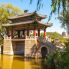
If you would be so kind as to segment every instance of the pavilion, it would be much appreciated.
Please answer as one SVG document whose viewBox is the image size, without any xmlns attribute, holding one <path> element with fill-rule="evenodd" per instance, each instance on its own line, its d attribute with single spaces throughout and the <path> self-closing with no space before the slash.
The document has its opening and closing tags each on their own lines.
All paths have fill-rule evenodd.
<svg viewBox="0 0 69 69">
<path fill-rule="evenodd" d="M 25 13 L 22 15 L 15 16 L 13 17 L 9 17 L 8 19 L 9 23 L 1 25 L 4 27 L 5 27 L 6 31 L 6 35 L 4 37 L 3 50 L 3 54 L 7 54 L 11 55 L 18 54 L 22 54 L 26 57 L 27 56 L 31 56 L 31 50 L 35 44 L 36 46 L 37 44 L 37 39 L 39 36 L 40 38 L 40 31 L 43 30 L 44 31 L 44 35 L 43 38 L 46 38 L 46 29 L 47 27 L 51 27 L 53 25 L 49 23 L 47 23 L 45 24 L 41 22 L 41 20 L 46 18 L 48 16 L 42 15 L 40 15 L 35 12 L 31 13 Z M 33 33 L 31 36 L 30 33 L 32 29 Z M 36 33 L 37 30 L 38 33 Z M 36 36 L 37 34 L 37 37 Z"/>
</svg>

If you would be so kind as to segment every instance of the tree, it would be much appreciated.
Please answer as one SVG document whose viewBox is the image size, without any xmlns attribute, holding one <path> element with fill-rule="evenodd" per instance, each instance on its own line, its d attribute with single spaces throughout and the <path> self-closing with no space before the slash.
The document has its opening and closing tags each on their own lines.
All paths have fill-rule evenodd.
<svg viewBox="0 0 69 69">
<path fill-rule="evenodd" d="M 8 21 L 8 17 L 16 15 L 19 15 L 25 13 L 17 7 L 14 6 L 10 4 L 1 4 L 0 7 L 0 33 L 3 29 L 2 28 L 2 24 L 9 22 Z"/>
<path fill-rule="evenodd" d="M 59 15 L 59 12 L 62 12 L 60 11 L 62 7 L 63 16 L 62 14 L 62 17 L 60 19 L 61 22 L 63 27 L 66 27 L 67 32 L 69 33 L 69 19 L 68 21 L 69 13 L 69 0 L 51 0 L 51 10 L 52 8 L 51 13 L 49 17 L 49 18 L 48 22 L 51 18 L 52 13 L 58 12 Z M 41 8 L 42 5 L 43 7 L 42 1 L 44 0 L 38 0 L 37 3 L 37 10 Z M 30 2 L 31 4 L 33 0 L 30 0 Z"/>
<path fill-rule="evenodd" d="M 1 4 L 0 7 L 0 44 L 2 44 L 3 37 L 3 33 L 4 29 L 2 26 L 2 24 L 7 23 L 8 23 L 8 17 L 16 15 L 20 15 L 24 13 L 25 12 L 19 9 L 19 8 L 14 6 L 10 4 Z"/>
<path fill-rule="evenodd" d="M 62 25 L 62 27 L 64 27 L 67 31 L 69 35 L 69 11 L 65 11 L 63 16 L 63 14 L 61 14 L 58 18 L 60 21 Z"/>
<path fill-rule="evenodd" d="M 47 62 L 49 69 L 53 69 L 52 68 L 53 65 L 51 64 L 56 64 L 55 65 L 56 69 L 69 69 L 69 61 L 68 63 L 69 59 L 69 38 L 68 41 L 65 43 L 66 47 L 64 51 L 65 52 L 60 52 L 59 50 L 55 50 L 57 51 L 52 54 L 49 54 L 47 60 Z M 52 62 L 53 62 L 54 63 L 52 63 Z"/>
<path fill-rule="evenodd" d="M 58 11 L 58 14 L 61 8 L 59 7 L 62 7 L 63 12 L 67 10 L 67 7 L 69 7 L 69 0 L 51 0 L 51 4 L 52 12 L 53 13 L 57 11 Z M 42 2 L 43 3 L 42 1 L 44 0 L 37 0 L 37 9 L 40 9 L 41 6 L 43 6 Z M 30 2 L 31 4 L 33 0 L 30 0 Z"/>
</svg>

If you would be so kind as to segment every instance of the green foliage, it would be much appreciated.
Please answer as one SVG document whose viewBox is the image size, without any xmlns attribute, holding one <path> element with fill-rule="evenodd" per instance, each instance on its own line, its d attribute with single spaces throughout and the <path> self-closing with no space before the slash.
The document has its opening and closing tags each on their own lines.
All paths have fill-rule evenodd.
<svg viewBox="0 0 69 69">
<path fill-rule="evenodd" d="M 51 0 L 51 11 L 48 21 L 50 21 L 52 14 L 53 13 L 58 12 L 59 15 L 59 13 L 62 9 L 63 15 L 64 17 L 62 19 L 59 20 L 62 21 L 62 25 L 66 25 L 62 27 L 66 27 L 67 32 L 69 33 L 69 18 L 68 20 L 69 16 L 69 0 Z M 43 0 L 37 0 L 37 6 L 35 11 L 37 11 L 41 8 L 43 7 Z M 33 1 L 34 0 L 30 0 L 30 5 Z M 65 12 L 67 12 L 68 10 L 68 14 L 66 15 Z M 68 22 L 67 23 L 67 21 L 68 21 Z M 65 16 L 64 16 L 64 15 L 65 15 Z"/>
<path fill-rule="evenodd" d="M 12 6 L 14 5 L 8 4 L 1 4 L 0 7 L 0 31 L 2 31 L 2 24 L 7 23 L 8 23 L 8 17 L 21 14 L 25 12 L 21 11 L 19 8 Z"/>
<path fill-rule="evenodd" d="M 54 32 L 47 32 L 46 35 L 50 37 L 50 38 L 54 40 L 54 39 L 58 38 L 60 41 L 61 42 L 65 42 L 67 40 L 61 36 L 63 35 L 58 34 L 60 33 Z M 43 36 L 43 33 L 41 33 L 41 36 Z"/>
<path fill-rule="evenodd" d="M 58 11 L 59 14 L 59 12 L 62 6 L 62 8 L 63 12 L 67 10 L 67 6 L 69 6 L 69 0 L 51 0 L 51 4 L 52 12 L 53 13 L 57 11 Z M 37 0 L 37 8 L 40 9 L 40 8 L 43 4 L 43 0 Z M 30 2 L 31 4 L 33 0 L 30 0 Z"/>
<path fill-rule="evenodd" d="M 59 33 L 55 32 L 47 32 L 47 36 L 49 36 L 53 39 L 55 39 L 57 37 L 58 38 L 62 37 Z"/>
<path fill-rule="evenodd" d="M 51 67 L 53 61 L 54 66 L 55 64 L 56 69 L 69 69 L 69 38 L 66 43 L 64 44 L 66 44 L 66 48 L 65 48 L 64 52 L 60 52 L 59 50 L 56 50 L 55 53 L 51 54 L 48 55 L 47 60 L 48 67 L 50 67 L 50 69 L 51 69 L 52 65 Z"/>
<path fill-rule="evenodd" d="M 63 36 L 56 32 L 49 32 L 48 31 L 47 36 L 49 36 L 53 39 L 57 39 L 56 38 L 60 39 L 61 42 L 64 42 L 66 40 L 62 37 Z"/>
<path fill-rule="evenodd" d="M 69 35 L 69 11 L 65 11 L 67 12 L 64 12 L 64 14 L 62 13 L 58 18 L 60 21 L 62 25 L 62 27 L 64 27 L 67 31 Z"/>
<path fill-rule="evenodd" d="M 51 4 L 52 8 L 52 12 L 54 12 L 58 11 L 58 14 L 61 8 L 59 7 L 63 6 L 62 7 L 63 12 L 67 10 L 67 6 L 69 2 L 69 0 L 52 0 L 52 6 Z"/>
<path fill-rule="evenodd" d="M 7 23 L 8 23 L 8 17 L 16 15 L 20 15 L 24 13 L 23 11 L 16 7 L 10 4 L 0 4 L 0 44 L 1 44 L 3 39 L 1 34 L 3 33 L 4 29 L 2 26 L 2 24 Z"/>
<path fill-rule="evenodd" d="M 37 6 L 35 11 L 39 10 L 42 6 L 43 8 L 43 2 L 42 1 L 44 0 L 37 0 Z M 30 4 L 31 4 L 33 0 L 30 0 Z"/>
</svg>

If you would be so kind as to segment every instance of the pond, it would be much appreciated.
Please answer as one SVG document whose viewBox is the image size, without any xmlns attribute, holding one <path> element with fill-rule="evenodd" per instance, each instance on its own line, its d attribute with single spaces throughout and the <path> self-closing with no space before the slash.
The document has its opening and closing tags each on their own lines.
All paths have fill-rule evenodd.
<svg viewBox="0 0 69 69">
<path fill-rule="evenodd" d="M 24 59 L 23 56 L 18 56 L 14 55 L 16 56 L 3 55 L 0 54 L 0 69 L 47 69 L 47 65 L 45 60 L 45 62 L 40 59 Z"/>
</svg>

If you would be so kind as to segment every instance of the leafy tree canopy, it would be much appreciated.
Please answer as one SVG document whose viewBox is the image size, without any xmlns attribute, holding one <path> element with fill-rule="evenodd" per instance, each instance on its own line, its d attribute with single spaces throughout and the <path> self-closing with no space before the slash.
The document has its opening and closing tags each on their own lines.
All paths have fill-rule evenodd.
<svg viewBox="0 0 69 69">
<path fill-rule="evenodd" d="M 61 24 L 62 24 L 62 28 L 63 26 L 67 31 L 69 35 L 69 11 L 65 11 L 63 16 L 63 13 L 61 14 L 60 15 L 58 18 L 59 19 Z"/>
<path fill-rule="evenodd" d="M 51 18 L 52 13 L 58 12 L 59 15 L 59 11 L 61 13 L 60 9 L 61 11 L 62 9 L 62 16 L 60 16 L 59 20 L 61 21 L 63 28 L 64 26 L 69 34 L 69 0 L 51 0 L 51 10 L 52 8 L 51 13 L 49 17 L 49 18 L 48 22 Z M 37 0 L 37 10 L 41 8 L 41 6 L 43 6 L 42 2 L 43 3 L 42 1 L 44 0 Z M 30 2 L 31 4 L 33 0 L 30 0 Z"/>
<path fill-rule="evenodd" d="M 1 4 L 0 7 L 0 31 L 2 31 L 2 24 L 9 22 L 8 21 L 8 17 L 10 16 L 19 15 L 24 13 L 25 12 L 19 9 L 19 8 L 14 6 L 11 4 Z"/>
<path fill-rule="evenodd" d="M 24 11 L 19 9 L 19 8 L 14 6 L 11 4 L 0 4 L 0 44 L 2 44 L 3 37 L 3 33 L 4 29 L 2 26 L 2 24 L 7 23 L 8 23 L 8 17 L 16 15 L 20 15 L 24 13 Z"/>
<path fill-rule="evenodd" d="M 51 0 L 51 4 L 52 12 L 53 13 L 57 11 L 59 14 L 59 12 L 61 8 L 59 7 L 62 7 L 63 12 L 67 10 L 67 7 L 69 7 L 69 0 Z M 43 6 L 43 2 L 42 1 L 44 0 L 37 0 L 37 9 L 40 9 L 41 6 Z M 31 4 L 33 0 L 30 0 L 30 2 Z"/>
</svg>

